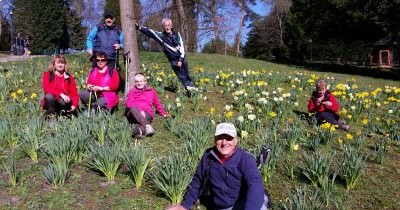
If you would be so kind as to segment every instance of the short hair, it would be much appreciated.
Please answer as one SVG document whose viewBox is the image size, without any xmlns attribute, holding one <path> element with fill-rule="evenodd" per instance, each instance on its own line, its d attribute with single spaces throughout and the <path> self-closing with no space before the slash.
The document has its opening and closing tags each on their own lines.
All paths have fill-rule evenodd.
<svg viewBox="0 0 400 210">
<path fill-rule="evenodd" d="M 65 68 L 64 70 L 66 73 L 68 69 L 67 62 L 66 58 L 62 55 L 58 55 L 60 54 L 53 56 L 51 60 L 51 61 L 48 66 L 47 71 L 52 72 L 54 72 L 54 69 L 55 63 L 58 59 L 59 60 L 63 63 L 65 64 Z"/>
<path fill-rule="evenodd" d="M 143 77 L 146 82 L 147 82 L 147 78 L 143 73 L 139 72 L 140 73 L 136 73 L 134 76 L 135 79 L 137 77 L 135 76 L 139 76 Z"/>
<path fill-rule="evenodd" d="M 326 89 L 327 87 L 327 82 L 326 84 L 325 80 L 321 79 L 322 80 L 318 80 L 316 84 L 316 88 L 317 90 L 322 89 Z"/>
<path fill-rule="evenodd" d="M 162 21 L 162 26 L 164 26 L 164 23 L 169 22 L 173 23 L 172 22 L 172 20 L 168 18 L 163 18 Z"/>
<path fill-rule="evenodd" d="M 102 57 L 106 59 L 107 61 L 108 58 L 106 53 L 101 51 L 99 52 L 97 52 L 95 56 L 95 58 L 100 57 Z"/>
</svg>

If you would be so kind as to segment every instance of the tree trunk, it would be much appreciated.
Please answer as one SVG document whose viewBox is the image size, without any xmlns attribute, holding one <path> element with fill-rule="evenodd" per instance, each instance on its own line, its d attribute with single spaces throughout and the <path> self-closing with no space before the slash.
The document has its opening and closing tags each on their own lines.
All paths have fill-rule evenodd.
<svg viewBox="0 0 400 210">
<path fill-rule="evenodd" d="M 180 32 L 182 37 L 184 37 L 184 46 L 186 50 L 187 48 L 187 44 L 189 41 L 188 34 L 188 30 L 186 17 L 185 12 L 183 5 L 182 0 L 176 0 L 176 4 L 179 17 L 179 19 L 181 30 Z"/>
<path fill-rule="evenodd" d="M 125 68 L 128 67 L 128 71 L 125 77 L 127 78 L 125 86 L 125 97 L 128 92 L 134 85 L 134 77 L 136 73 L 140 72 L 139 58 L 138 53 L 137 37 L 136 32 L 134 21 L 134 5 L 132 0 L 119 0 L 120 2 L 121 19 L 121 23 L 124 35 L 124 54 L 127 54 L 129 63 Z"/>
<path fill-rule="evenodd" d="M 236 45 L 236 57 L 238 57 L 240 53 L 241 38 L 243 26 L 244 14 L 245 4 L 245 0 L 242 0 L 240 10 L 240 17 L 239 15 L 240 21 L 239 30 L 237 40 L 238 38 Z"/>
<path fill-rule="evenodd" d="M 3 20 L 2 15 L 3 17 L 2 8 L 2 4 L 1 0 L 0 1 L 0 38 L 2 34 L 2 18 Z"/>
<path fill-rule="evenodd" d="M 210 8 L 211 6 L 211 11 L 213 23 L 213 28 L 215 40 L 219 39 L 219 19 L 217 11 L 217 0 L 212 0 L 211 3 Z"/>
</svg>

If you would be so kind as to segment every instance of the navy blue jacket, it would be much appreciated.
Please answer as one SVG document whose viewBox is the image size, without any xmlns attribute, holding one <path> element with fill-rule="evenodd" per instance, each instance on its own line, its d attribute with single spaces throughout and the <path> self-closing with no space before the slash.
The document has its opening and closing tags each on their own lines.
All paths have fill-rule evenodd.
<svg viewBox="0 0 400 210">
<path fill-rule="evenodd" d="M 103 52 L 107 54 L 107 58 L 110 60 L 115 60 L 116 58 L 116 52 L 113 46 L 115 44 L 120 44 L 121 48 L 123 47 L 123 34 L 120 28 L 119 27 L 114 25 L 110 28 L 109 28 L 104 24 L 106 23 L 101 23 L 92 29 L 87 39 L 87 48 L 93 50 L 93 55 L 94 55 L 98 52 Z"/>
<path fill-rule="evenodd" d="M 160 32 L 144 27 L 140 27 L 140 31 L 147 36 L 153 39 L 159 43 L 163 48 L 165 54 L 170 62 L 174 62 L 181 61 L 185 58 L 185 53 L 183 41 L 181 36 L 179 32 L 173 32 L 169 34 L 165 32 Z"/>
<path fill-rule="evenodd" d="M 194 204 L 207 189 L 203 189 L 206 175 L 207 167 L 209 167 L 209 185 L 214 206 L 221 209 L 226 208 L 233 207 L 237 201 L 244 199 L 245 201 L 245 210 L 260 210 L 264 202 L 264 189 L 261 175 L 257 167 L 255 158 L 249 153 L 240 148 L 238 148 L 232 156 L 223 163 L 221 163 L 217 155 L 217 151 L 215 147 L 213 147 L 206 150 L 201 160 L 200 161 L 195 174 L 184 197 L 182 204 L 186 209 L 190 209 Z M 211 165 L 208 164 L 212 161 Z"/>
</svg>

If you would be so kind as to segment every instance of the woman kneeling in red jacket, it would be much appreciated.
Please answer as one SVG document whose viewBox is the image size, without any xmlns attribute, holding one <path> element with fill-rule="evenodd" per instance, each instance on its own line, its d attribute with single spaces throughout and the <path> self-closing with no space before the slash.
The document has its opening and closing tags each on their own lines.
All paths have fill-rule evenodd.
<svg viewBox="0 0 400 210">
<path fill-rule="evenodd" d="M 339 109 L 339 105 L 337 101 L 327 88 L 327 83 L 323 80 L 319 80 L 316 85 L 316 91 L 313 92 L 308 105 L 308 109 L 310 113 L 316 113 L 318 124 L 321 124 L 325 122 L 328 122 L 334 125 L 338 125 L 341 129 L 345 130 L 349 130 L 349 126 L 344 123 L 339 121 L 339 116 L 337 113 Z"/>
<path fill-rule="evenodd" d="M 51 116 L 69 113 L 76 115 L 79 99 L 75 81 L 73 76 L 67 72 L 68 68 L 67 61 L 65 57 L 61 55 L 55 55 L 50 63 L 47 70 L 44 74 L 42 80 L 42 86 L 45 94 L 41 104 L 41 108 L 45 110 L 47 116 Z"/>
</svg>

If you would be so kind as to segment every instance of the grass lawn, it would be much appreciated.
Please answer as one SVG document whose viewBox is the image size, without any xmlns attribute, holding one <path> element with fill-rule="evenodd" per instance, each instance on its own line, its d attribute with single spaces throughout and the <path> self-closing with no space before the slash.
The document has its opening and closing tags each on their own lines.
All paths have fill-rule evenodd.
<svg viewBox="0 0 400 210">
<path fill-rule="evenodd" d="M 75 119 L 63 119 L 53 122 L 44 121 L 39 106 L 42 96 L 41 77 L 51 57 L 35 58 L 20 62 L 0 63 L 0 180 L 0 209 L 162 209 L 171 204 L 172 196 L 160 189 L 160 172 L 169 172 L 164 185 L 173 186 L 173 180 L 183 185 L 186 177 L 191 177 L 198 159 L 204 149 L 212 145 L 214 123 L 225 121 L 234 122 L 241 136 L 239 145 L 254 154 L 258 153 L 261 144 L 266 144 L 274 149 L 268 166 L 261 168 L 265 184 L 273 200 L 273 209 L 304 209 L 301 205 L 318 209 L 399 209 L 400 203 L 399 155 L 400 151 L 399 123 L 400 115 L 400 77 L 397 71 L 355 68 L 327 65 L 299 65 L 277 64 L 256 60 L 209 54 L 189 54 L 188 58 L 191 75 L 203 92 L 188 98 L 162 53 L 142 52 L 140 56 L 141 68 L 149 78 L 149 84 L 156 89 L 165 107 L 175 118 L 164 119 L 157 117 L 154 121 L 155 135 L 141 139 L 126 137 L 131 128 L 123 117 L 124 99 L 121 91 L 119 111 L 112 116 L 106 115 L 92 116 L 82 113 Z M 346 132 L 332 127 L 311 126 L 295 112 L 307 112 L 307 104 L 317 78 L 325 78 L 341 106 L 339 113 L 344 121 L 350 124 L 350 131 Z M 140 188 L 136 188 L 124 155 L 132 154 L 138 151 L 135 143 L 143 146 L 150 161 L 144 176 L 144 183 Z M 108 181 L 101 169 L 92 167 L 97 152 L 103 148 L 108 149 L 105 155 L 111 158 L 112 148 L 116 150 L 118 172 L 113 180 Z M 81 90 L 87 74 L 86 54 L 67 55 L 70 71 L 74 76 Z M 342 166 L 356 166 L 356 162 L 343 162 L 346 154 L 360 164 L 360 172 L 353 186 L 348 186 L 350 175 L 345 175 Z M 56 174 L 57 170 L 50 167 L 58 167 L 67 155 L 67 171 L 61 175 Z M 314 174 L 316 183 L 314 187 L 310 178 L 311 168 L 306 166 L 306 161 L 321 169 Z M 17 179 L 15 187 L 10 181 L 10 174 L 16 174 Z M 50 183 L 62 176 L 65 182 Z M 322 175 L 322 165 L 327 167 L 326 175 Z M 37 162 L 32 158 L 35 151 L 38 156 Z M 15 172 L 12 168 L 11 160 L 15 161 Z M 318 156 L 321 160 L 326 159 L 328 163 L 318 162 Z"/>
</svg>

